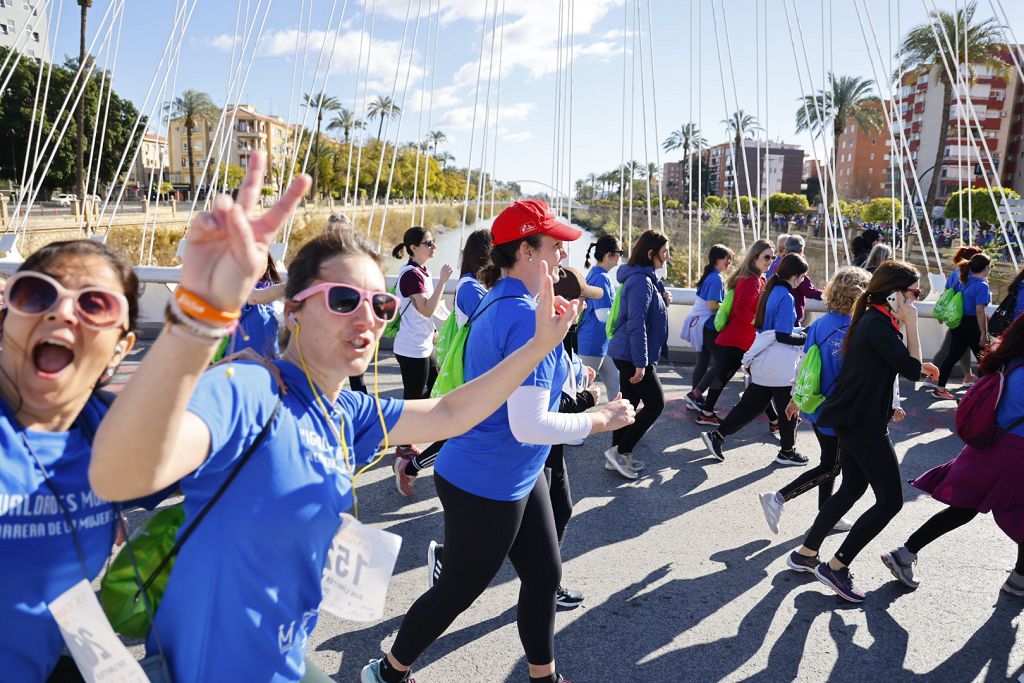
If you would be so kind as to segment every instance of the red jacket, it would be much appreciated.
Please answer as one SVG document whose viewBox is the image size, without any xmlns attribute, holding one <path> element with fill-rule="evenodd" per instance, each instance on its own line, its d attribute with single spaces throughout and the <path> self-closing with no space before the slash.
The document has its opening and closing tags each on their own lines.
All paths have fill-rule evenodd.
<svg viewBox="0 0 1024 683">
<path fill-rule="evenodd" d="M 766 280 L 763 276 L 749 276 L 741 278 L 735 286 L 732 308 L 728 322 L 718 335 L 715 342 L 720 346 L 726 346 L 738 348 L 745 352 L 751 347 L 756 335 L 754 324 L 760 295 L 766 284 Z"/>
</svg>

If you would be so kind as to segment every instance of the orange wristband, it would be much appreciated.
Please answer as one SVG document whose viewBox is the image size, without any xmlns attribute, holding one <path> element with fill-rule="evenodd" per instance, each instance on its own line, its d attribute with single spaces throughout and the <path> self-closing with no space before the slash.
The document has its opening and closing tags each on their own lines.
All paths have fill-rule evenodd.
<svg viewBox="0 0 1024 683">
<path fill-rule="evenodd" d="M 196 320 L 216 326 L 227 325 L 240 319 L 240 311 L 226 311 L 218 309 L 209 304 L 206 300 L 178 285 L 174 295 L 183 313 Z"/>
</svg>

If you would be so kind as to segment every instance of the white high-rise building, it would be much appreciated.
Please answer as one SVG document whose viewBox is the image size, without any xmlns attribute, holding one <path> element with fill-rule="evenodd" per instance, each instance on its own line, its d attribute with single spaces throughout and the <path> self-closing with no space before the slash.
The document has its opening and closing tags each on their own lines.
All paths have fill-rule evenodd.
<svg viewBox="0 0 1024 683">
<path fill-rule="evenodd" d="M 33 60 L 49 61 L 51 54 L 48 30 L 48 18 L 45 11 L 46 4 L 41 0 L 0 0 L 0 46 L 17 49 Z"/>
</svg>

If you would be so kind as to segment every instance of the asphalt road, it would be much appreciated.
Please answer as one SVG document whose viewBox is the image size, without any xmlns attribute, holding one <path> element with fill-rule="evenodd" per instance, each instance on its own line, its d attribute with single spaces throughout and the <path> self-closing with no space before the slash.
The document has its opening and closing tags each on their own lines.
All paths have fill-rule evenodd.
<svg viewBox="0 0 1024 683">
<path fill-rule="evenodd" d="M 563 584 L 583 591 L 586 601 L 577 610 L 557 613 L 556 654 L 559 671 L 574 683 L 641 681 L 927 681 L 946 682 L 1024 680 L 1024 635 L 1020 635 L 1024 601 L 998 591 L 1015 559 L 1016 548 L 987 515 L 933 543 L 922 552 L 916 569 L 922 587 L 911 593 L 893 580 L 878 555 L 899 545 L 942 505 L 905 485 L 905 507 L 891 525 L 868 546 L 852 567 L 858 584 L 870 593 L 864 605 L 845 604 L 810 576 L 787 570 L 784 557 L 799 544 L 816 511 L 814 491 L 787 504 L 778 536 L 769 532 L 756 494 L 781 487 L 801 471 L 771 464 L 778 447 L 763 416 L 729 440 L 724 464 L 709 458 L 681 398 L 688 385 L 689 368 L 668 366 L 659 372 L 667 392 L 667 410 L 634 453 L 647 463 L 646 476 L 632 483 L 604 470 L 601 452 L 611 443 L 608 435 L 591 436 L 583 447 L 565 448 L 576 507 L 563 548 Z M 324 611 L 311 638 L 307 657 L 336 681 L 355 682 L 363 665 L 391 645 L 407 608 L 426 590 L 425 554 L 429 539 L 443 540 L 442 510 L 429 471 L 417 481 L 415 498 L 402 498 L 394 487 L 389 457 L 360 478 L 361 521 L 401 535 L 403 542 L 382 621 L 373 624 L 344 622 Z M 526 665 L 515 624 L 518 579 L 507 561 L 491 586 L 413 666 L 417 683 L 527 681 Z M 904 382 L 908 419 L 891 429 L 907 480 L 955 456 L 960 444 L 952 432 L 953 402 L 936 402 Z M 381 362 L 381 386 L 386 395 L 400 395 L 400 377 L 394 359 Z M 798 447 L 816 463 L 819 455 L 813 433 L 806 426 L 798 433 Z M 719 404 L 723 414 L 736 402 L 741 383 L 734 380 Z M 833 534 L 822 547 L 823 556 L 835 551 L 841 537 Z M 862 512 L 874 501 L 869 492 L 850 514 Z M 118 384 L 135 368 L 128 362 Z"/>
<path fill-rule="evenodd" d="M 779 488 L 800 471 L 771 464 L 778 447 L 762 417 L 730 440 L 724 464 L 707 457 L 691 414 L 680 399 L 688 383 L 678 375 L 690 369 L 667 367 L 660 372 L 668 394 L 667 410 L 634 454 L 647 462 L 646 476 L 632 483 L 604 470 L 601 452 L 611 443 L 608 435 L 593 436 L 582 447 L 565 449 L 576 507 L 563 550 L 564 584 L 582 590 L 587 598 L 581 608 L 557 614 L 556 653 L 559 671 L 576 683 L 596 681 L 1000 681 L 1024 676 L 1024 636 L 1018 635 L 1024 601 L 998 591 L 1014 561 L 1016 548 L 987 515 L 925 548 L 916 569 L 923 585 L 913 594 L 891 579 L 878 555 L 897 546 L 942 505 L 905 485 L 906 506 L 892 524 L 866 548 L 853 566 L 856 580 L 870 595 L 861 607 L 844 603 L 809 576 L 786 570 L 785 555 L 799 544 L 816 511 L 815 492 L 788 503 L 777 537 L 766 527 L 756 494 Z M 337 681 L 357 681 L 360 668 L 392 643 L 405 611 L 426 588 L 425 552 L 430 539 L 442 540 L 442 511 L 429 473 L 419 478 L 414 499 L 403 499 L 394 488 L 389 459 L 361 478 L 361 520 L 401 535 L 403 543 L 382 622 L 369 624 L 345 622 L 323 613 L 309 647 L 309 658 Z M 518 580 L 508 562 L 489 588 L 413 666 L 417 683 L 460 681 L 527 681 L 526 666 L 515 625 Z M 960 444 L 951 431 L 953 402 L 936 402 L 905 383 L 909 418 L 892 429 L 906 479 L 954 457 Z M 816 463 L 819 455 L 813 433 L 806 427 L 799 430 L 798 447 Z M 382 363 L 382 385 L 395 392 L 401 383 L 393 359 Z M 719 405 L 725 410 L 734 405 L 741 384 L 734 381 Z M 823 546 L 823 554 L 835 551 L 840 537 L 832 535 Z M 873 502 L 870 492 L 852 512 L 857 515 Z"/>
</svg>

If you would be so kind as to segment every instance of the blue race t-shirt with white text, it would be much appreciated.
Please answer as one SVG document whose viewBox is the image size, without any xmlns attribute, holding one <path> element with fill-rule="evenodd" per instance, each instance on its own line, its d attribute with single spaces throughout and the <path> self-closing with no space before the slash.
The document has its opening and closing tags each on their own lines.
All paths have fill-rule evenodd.
<svg viewBox="0 0 1024 683">
<path fill-rule="evenodd" d="M 74 524 L 85 558 L 85 571 L 90 581 L 100 573 L 113 545 L 115 531 L 111 504 L 98 498 L 87 483 L 92 447 L 79 424 L 86 420 L 92 435 L 107 407 L 97 398 L 90 399 L 76 426 L 66 432 L 46 432 L 22 429 L 14 420 L 11 409 L 0 399 L 0 557 L 0 680 L 23 682 L 46 681 L 65 645 L 47 604 L 85 578 L 73 538 L 55 494 L 59 495 Z M 51 487 L 22 440 L 22 431 L 50 477 Z"/>
<path fill-rule="evenodd" d="M 276 362 L 289 389 L 270 432 L 180 550 L 155 622 L 175 681 L 249 681 L 298 682 L 304 674 L 303 656 L 307 640 L 317 621 L 323 567 L 342 513 L 352 506 L 351 469 L 370 462 L 384 435 L 373 395 L 344 391 L 333 405 L 320 394 L 336 428 L 341 423 L 351 462 L 347 466 L 337 439 L 320 407 L 302 370 L 284 361 Z M 271 416 L 279 395 L 268 370 L 260 364 L 236 363 L 232 379 L 219 367 L 203 375 L 187 409 L 205 421 L 212 437 L 209 458 L 180 484 L 185 495 L 186 525 L 214 494 Z M 399 400 L 383 399 L 380 406 L 388 430 L 398 421 L 404 403 Z M 157 652 L 151 632 L 147 650 Z"/>
<path fill-rule="evenodd" d="M 503 403 L 500 408 L 465 434 L 451 438 L 443 446 L 435 463 L 435 472 L 454 485 L 472 494 L 495 500 L 510 501 L 522 499 L 531 491 L 550 451 L 550 446 L 520 443 L 513 436 L 509 426 L 507 406 Z M 483 300 L 486 307 L 472 323 L 466 345 L 464 359 L 464 377 L 467 382 L 483 374 L 530 341 L 534 334 L 536 303 L 520 280 L 508 277 L 501 279 Z M 549 412 L 558 412 L 561 390 L 568 375 L 568 364 L 563 361 L 564 347 L 560 343 L 537 366 L 521 385 L 540 387 L 550 390 Z M 504 296 L 513 298 L 494 300 Z"/>
</svg>

